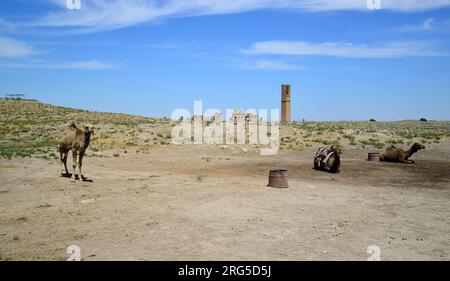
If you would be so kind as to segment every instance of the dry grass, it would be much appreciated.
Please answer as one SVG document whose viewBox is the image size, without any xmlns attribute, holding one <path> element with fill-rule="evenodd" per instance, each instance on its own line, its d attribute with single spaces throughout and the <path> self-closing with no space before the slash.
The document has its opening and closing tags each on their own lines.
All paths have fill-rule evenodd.
<svg viewBox="0 0 450 281">
<path fill-rule="evenodd" d="M 434 122 L 425 122 L 409 120 L 410 121 L 390 122 L 375 122 L 371 121 L 365 122 L 294 122 L 289 126 L 282 128 L 281 138 L 281 144 L 283 149 L 303 149 L 301 148 L 322 145 L 333 145 L 343 147 L 351 146 L 361 148 L 369 148 L 382 149 L 393 144 L 408 145 L 418 142 L 425 144 L 436 143 L 450 139 L 450 122 L 446 121 Z"/>
<path fill-rule="evenodd" d="M 93 137 L 91 152 L 98 152 L 104 149 L 125 149 L 129 147 L 139 147 L 144 150 L 152 147 L 170 144 L 170 130 L 171 126 L 170 121 L 126 114 L 95 112 L 61 107 L 45 104 L 35 101 L 0 99 L 0 155 L 5 158 L 22 157 L 57 158 L 57 143 L 62 131 L 66 129 L 72 121 L 78 124 L 91 123 L 95 125 L 96 133 Z"/>
<path fill-rule="evenodd" d="M 95 124 L 96 132 L 92 140 L 92 144 L 87 153 L 96 156 L 101 156 L 101 150 L 112 149 L 120 150 L 133 149 L 144 153 L 155 147 L 171 145 L 171 129 L 174 124 L 167 120 L 124 114 L 95 112 L 61 107 L 45 104 L 35 101 L 23 101 L 0 99 L 0 155 L 6 158 L 19 157 L 38 157 L 48 159 L 58 158 L 56 148 L 58 138 L 71 121 L 78 124 L 89 123 Z M 420 121 L 378 122 L 368 121 L 366 122 L 295 122 L 287 126 L 282 126 L 280 134 L 280 150 L 301 150 L 308 147 L 335 145 L 333 146 L 382 149 L 392 144 L 410 145 L 416 141 L 425 144 L 442 142 L 450 138 L 450 122 L 424 122 Z"/>
</svg>

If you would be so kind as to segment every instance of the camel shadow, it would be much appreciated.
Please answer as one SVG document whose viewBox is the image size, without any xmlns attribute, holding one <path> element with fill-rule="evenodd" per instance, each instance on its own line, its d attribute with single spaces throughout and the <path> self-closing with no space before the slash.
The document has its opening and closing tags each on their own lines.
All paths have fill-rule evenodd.
<svg viewBox="0 0 450 281">
<path fill-rule="evenodd" d="M 82 175 L 82 181 L 84 182 L 88 182 L 92 183 L 94 182 L 91 178 L 87 177 L 86 177 Z M 63 173 L 62 172 L 61 177 L 68 178 L 72 178 L 72 173 Z M 80 179 L 79 178 L 76 174 L 76 180 Z"/>
</svg>

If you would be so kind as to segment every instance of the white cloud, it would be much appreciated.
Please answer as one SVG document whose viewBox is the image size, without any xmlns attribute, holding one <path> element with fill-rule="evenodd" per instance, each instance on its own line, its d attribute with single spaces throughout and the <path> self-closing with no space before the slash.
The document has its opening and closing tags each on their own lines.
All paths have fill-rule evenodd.
<svg viewBox="0 0 450 281">
<path fill-rule="evenodd" d="M 242 51 L 246 55 L 278 55 L 301 56 L 323 56 L 338 57 L 361 58 L 389 58 L 412 57 L 450 56 L 449 52 L 437 50 L 433 43 L 421 42 L 394 42 L 385 44 L 369 45 L 362 44 L 358 45 L 347 43 L 334 43 L 330 42 L 322 43 L 314 43 L 298 41 L 264 41 L 262 42 L 254 42 L 250 48 Z"/>
<path fill-rule="evenodd" d="M 283 62 L 279 61 L 261 60 L 262 61 L 250 62 L 243 63 L 239 66 L 244 69 L 266 70 L 274 71 L 289 70 L 303 70 L 304 68 L 302 66 Z"/>
<path fill-rule="evenodd" d="M 13 58 L 28 56 L 36 53 L 34 49 L 26 43 L 21 41 L 17 40 L 7 37 L 1 37 L 0 35 L 0 57 L 4 57 Z"/>
<path fill-rule="evenodd" d="M 105 70 L 115 68 L 119 66 L 95 60 L 81 61 L 70 62 L 66 63 L 50 64 L 41 59 L 29 56 L 39 53 L 36 50 L 27 44 L 21 41 L 7 37 L 0 37 L 0 58 L 14 59 L 15 62 L 0 63 L 0 67 L 5 68 L 23 68 L 46 69 L 71 69 L 94 70 Z"/>
<path fill-rule="evenodd" d="M 439 31 L 449 31 L 450 24 L 450 20 L 438 20 L 434 18 L 428 18 L 418 25 L 405 25 L 394 29 L 394 31 L 407 32 L 420 32 Z"/>
<path fill-rule="evenodd" d="M 50 64 L 41 59 L 29 56 L 39 53 L 35 49 L 24 42 L 7 37 L 0 37 L 0 58 L 14 59 L 14 62 L 0 63 L 0 67 L 5 68 L 24 68 L 47 69 L 71 69 L 94 70 L 105 70 L 115 68 L 119 66 L 95 60 L 79 61 L 64 63 Z"/>
<path fill-rule="evenodd" d="M 67 27 L 75 29 L 79 32 L 92 32 L 115 29 L 148 22 L 152 22 L 169 18 L 246 12 L 264 9 L 285 9 L 312 12 L 347 10 L 369 11 L 366 0 L 238 0 L 137 0 L 82 0 L 82 10 L 68 10 L 65 6 L 66 0 L 47 0 L 56 3 L 59 8 L 58 11 L 46 15 L 31 23 L 25 25 L 37 27 Z M 450 7 L 450 0 L 381 0 L 383 9 L 408 12 Z"/>
<path fill-rule="evenodd" d="M 155 8 L 151 2 L 145 1 L 130 0 L 120 1 L 104 1 L 106 0 L 90 1 L 86 0 L 82 2 L 82 10 L 69 10 L 61 4 L 61 11 L 51 13 L 41 18 L 30 24 L 31 26 L 42 27 L 73 27 L 82 28 L 87 31 L 95 31 L 113 29 L 129 26 L 155 19 L 163 15 L 162 10 Z M 64 3 L 66 2 L 61 0 L 60 2 Z"/>
<path fill-rule="evenodd" d="M 11 30 L 15 28 L 15 25 L 12 23 L 2 18 L 0 18 L 0 28 L 4 29 Z"/>
<path fill-rule="evenodd" d="M 116 68 L 119 66 L 111 64 L 95 60 L 90 60 L 92 61 L 85 61 L 73 62 L 60 65 L 55 65 L 57 66 L 53 68 L 73 69 L 92 70 L 104 70 Z"/>
<path fill-rule="evenodd" d="M 435 29 L 436 20 L 433 18 L 429 18 L 427 19 L 419 25 L 406 25 L 399 28 L 400 31 L 407 32 L 419 32 L 430 31 Z"/>
<path fill-rule="evenodd" d="M 106 70 L 113 69 L 119 67 L 119 66 L 95 60 L 88 61 L 80 61 L 64 63 L 54 64 L 43 63 L 38 61 L 37 63 L 10 63 L 0 64 L 0 67 L 5 68 L 16 68 L 39 69 L 51 69 L 74 70 Z"/>
<path fill-rule="evenodd" d="M 306 0 L 302 1 L 292 1 L 297 3 L 298 7 L 312 11 L 326 11 L 349 10 L 368 10 L 366 0 Z M 449 7 L 450 5 L 450 0 L 381 0 L 381 9 L 405 12 L 410 12 L 430 10 L 435 9 Z"/>
</svg>

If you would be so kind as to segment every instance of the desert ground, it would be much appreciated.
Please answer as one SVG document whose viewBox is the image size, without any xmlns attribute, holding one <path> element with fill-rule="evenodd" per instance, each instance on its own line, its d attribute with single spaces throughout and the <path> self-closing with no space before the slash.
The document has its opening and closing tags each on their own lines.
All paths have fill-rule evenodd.
<svg viewBox="0 0 450 281">
<path fill-rule="evenodd" d="M 14 103 L 2 100 L 2 118 L 0 172 L 0 260 L 67 260 L 67 246 L 76 245 L 80 247 L 82 260 L 362 260 L 368 260 L 367 248 L 372 245 L 380 246 L 382 260 L 450 260 L 450 146 L 448 123 L 438 124 L 443 134 L 429 138 L 429 132 L 410 137 L 402 135 L 395 138 L 396 146 L 408 148 L 412 142 L 427 139 L 426 149 L 413 157 L 415 165 L 374 162 L 367 161 L 367 152 L 383 151 L 392 138 L 376 128 L 354 136 L 345 131 L 340 139 L 344 155 L 340 174 L 323 173 L 312 169 L 312 160 L 317 148 L 324 145 L 322 140 L 335 142 L 340 129 L 334 131 L 323 129 L 328 124 L 313 124 L 297 127 L 282 128 L 282 150 L 275 156 L 261 156 L 253 150 L 235 145 L 170 145 L 164 132 L 170 126 L 166 121 L 152 120 L 151 125 L 134 124 L 125 132 L 128 123 L 113 122 L 101 114 L 42 106 L 38 112 L 27 119 L 27 106 L 14 107 Z M 81 122 L 92 119 L 98 129 L 83 164 L 83 174 L 88 177 L 88 181 L 71 183 L 68 178 L 60 177 L 60 163 L 55 154 L 55 139 L 68 120 L 59 118 L 57 114 Z M 269 170 L 279 168 L 289 170 L 289 189 L 276 189 L 267 187 Z M 122 114 L 128 122 L 138 122 Z M 15 109 L 18 113 L 15 119 L 11 114 Z M 120 139 L 125 134 L 132 139 Z M 37 117 L 42 121 L 32 123 Z"/>
</svg>

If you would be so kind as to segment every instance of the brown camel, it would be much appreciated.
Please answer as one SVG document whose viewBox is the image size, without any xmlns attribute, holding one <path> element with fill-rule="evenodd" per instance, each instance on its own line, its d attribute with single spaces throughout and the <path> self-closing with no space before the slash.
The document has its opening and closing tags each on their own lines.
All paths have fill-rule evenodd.
<svg viewBox="0 0 450 281">
<path fill-rule="evenodd" d="M 401 163 L 414 164 L 415 162 L 411 160 L 409 160 L 409 158 L 420 150 L 425 149 L 425 146 L 422 145 L 418 143 L 414 143 L 412 147 L 407 151 L 405 151 L 399 148 L 397 148 L 393 145 L 386 150 L 384 154 L 380 156 L 380 161 Z"/>
<path fill-rule="evenodd" d="M 320 148 L 318 151 L 314 160 L 314 169 L 331 173 L 340 173 L 340 169 L 341 161 L 340 159 L 342 154 L 342 150 L 339 148 L 334 148 L 334 146 L 330 146 L 332 147 L 328 149 L 326 148 Z"/>
<path fill-rule="evenodd" d="M 73 161 L 73 172 L 71 176 L 71 181 L 74 182 L 78 178 L 81 182 L 84 178 L 81 171 L 82 162 L 85 152 L 89 145 L 91 135 L 94 134 L 94 129 L 91 124 L 87 124 L 82 127 L 84 128 L 78 128 L 73 122 L 70 126 L 70 130 L 64 134 L 60 141 L 59 147 L 60 157 L 62 163 L 65 171 L 65 175 L 69 175 L 69 172 L 67 168 L 67 159 L 69 151 L 72 151 Z M 63 169 L 60 174 L 64 176 Z M 78 161 L 76 160 L 78 155 Z"/>
</svg>

